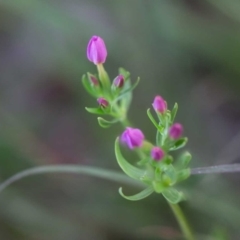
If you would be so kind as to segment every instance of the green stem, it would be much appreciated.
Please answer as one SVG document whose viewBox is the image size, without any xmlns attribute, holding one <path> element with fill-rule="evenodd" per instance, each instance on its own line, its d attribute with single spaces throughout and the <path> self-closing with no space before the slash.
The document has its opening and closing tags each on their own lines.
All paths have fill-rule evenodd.
<svg viewBox="0 0 240 240">
<path fill-rule="evenodd" d="M 172 204 L 168 202 L 172 210 L 177 221 L 186 240 L 194 240 L 194 237 L 192 233 L 189 225 L 185 216 L 183 212 L 178 204 Z M 124 128 L 131 125 L 128 119 L 126 118 L 121 122 Z M 138 155 L 141 155 L 139 151 L 138 150 Z"/>
<path fill-rule="evenodd" d="M 23 178 L 33 175 L 41 174 L 54 173 L 71 173 L 87 175 L 96 177 L 104 179 L 122 183 L 134 186 L 140 186 L 142 185 L 138 183 L 140 182 L 135 181 L 128 177 L 126 175 L 115 171 L 103 169 L 95 167 L 86 166 L 80 165 L 72 165 L 67 164 L 63 165 L 52 165 L 37 167 L 31 168 L 18 173 L 14 175 L 2 183 L 0 185 L 0 192 L 13 183 Z"/>
<path fill-rule="evenodd" d="M 192 233 L 188 223 L 185 216 L 184 216 L 183 212 L 178 204 L 172 204 L 168 202 L 172 210 L 179 225 L 184 236 L 186 240 L 194 240 L 194 237 Z"/>
</svg>

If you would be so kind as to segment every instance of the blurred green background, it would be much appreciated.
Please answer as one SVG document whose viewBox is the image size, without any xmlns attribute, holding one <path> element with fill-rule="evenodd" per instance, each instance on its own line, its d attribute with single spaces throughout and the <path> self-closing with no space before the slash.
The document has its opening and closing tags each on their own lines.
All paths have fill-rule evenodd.
<svg viewBox="0 0 240 240">
<path fill-rule="evenodd" d="M 104 39 L 108 50 L 108 57 L 105 66 L 112 79 L 116 76 L 119 66 L 129 70 L 134 81 L 139 75 L 142 81 L 134 93 L 134 97 L 129 115 L 135 126 L 142 129 L 149 140 L 154 141 L 155 131 L 146 114 L 146 109 L 150 107 L 155 95 L 163 95 L 171 108 L 176 101 L 181 106 L 176 120 L 185 125 L 185 134 L 190 138 L 187 148 L 193 155 L 192 167 L 238 162 L 240 158 L 240 2 L 236 0 L 150 0 L 123 0 L 119 1 L 103 0 L 1 0 L 0 5 L 0 170 L 1 181 L 20 171 L 31 167 L 52 164 L 80 164 L 103 167 L 120 171 L 114 156 L 113 145 L 115 139 L 122 131 L 121 126 L 116 125 L 106 130 L 99 127 L 95 116 L 87 113 L 83 107 L 96 107 L 96 102 L 84 90 L 81 84 L 81 76 L 88 71 L 95 73 L 97 69 L 86 59 L 86 47 L 91 35 L 99 35 Z M 161 195 L 153 194 L 148 198 L 138 202 L 125 201 L 118 193 L 119 184 L 80 175 L 66 174 L 48 174 L 29 177 L 16 183 L 0 194 L 0 239 L 7 240 L 61 240 L 156 239 L 179 239 L 179 228 L 167 204 Z M 181 205 L 199 239 L 240 239 L 240 205 L 239 174 L 226 174 L 217 176 L 193 176 L 182 187 L 189 198 Z M 136 189 L 125 186 L 126 193 L 135 194 Z"/>
</svg>

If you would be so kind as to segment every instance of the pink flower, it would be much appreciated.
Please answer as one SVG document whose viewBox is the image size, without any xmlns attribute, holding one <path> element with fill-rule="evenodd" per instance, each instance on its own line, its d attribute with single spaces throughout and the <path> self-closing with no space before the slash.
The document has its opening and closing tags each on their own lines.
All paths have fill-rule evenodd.
<svg viewBox="0 0 240 240">
<path fill-rule="evenodd" d="M 119 75 L 114 79 L 113 84 L 114 86 L 118 88 L 122 88 L 124 84 L 124 76 L 120 74 L 121 75 Z"/>
<path fill-rule="evenodd" d="M 98 104 L 99 104 L 101 107 L 106 108 L 110 105 L 109 104 L 108 102 L 105 98 L 101 97 L 97 99 Z"/>
<path fill-rule="evenodd" d="M 181 124 L 180 123 L 176 123 L 172 125 L 169 130 L 169 134 L 170 138 L 174 139 L 175 140 L 181 137 L 181 136 L 183 132 L 183 128 Z"/>
<path fill-rule="evenodd" d="M 161 148 L 157 147 L 153 147 L 151 151 L 151 155 L 152 159 L 156 160 L 157 161 L 161 161 L 159 160 L 163 159 L 164 155 L 164 152 Z"/>
<path fill-rule="evenodd" d="M 121 137 L 121 141 L 127 145 L 130 149 L 135 149 L 133 148 L 141 147 L 143 143 L 144 139 L 144 135 L 140 129 L 133 128 L 129 127 L 127 127 L 125 131 L 122 133 Z"/>
<path fill-rule="evenodd" d="M 93 36 L 89 41 L 87 48 L 87 56 L 89 60 L 90 61 L 94 63 L 95 65 L 100 64 L 105 62 L 107 55 L 107 50 L 104 42 L 102 38 L 98 36 Z"/>
<path fill-rule="evenodd" d="M 164 99 L 160 96 L 156 96 L 154 99 L 154 101 L 152 105 L 156 112 L 158 112 L 162 114 L 163 113 L 167 110 L 167 105 Z"/>
</svg>

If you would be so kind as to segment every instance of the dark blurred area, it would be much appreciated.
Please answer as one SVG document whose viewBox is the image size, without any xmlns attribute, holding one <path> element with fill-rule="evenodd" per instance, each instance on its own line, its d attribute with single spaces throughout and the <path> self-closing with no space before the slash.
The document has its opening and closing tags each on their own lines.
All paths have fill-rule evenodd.
<svg viewBox="0 0 240 240">
<path fill-rule="evenodd" d="M 130 71 L 133 81 L 140 75 L 141 81 L 135 92 L 129 116 L 136 127 L 141 128 L 149 140 L 154 141 L 156 131 L 145 114 L 157 93 L 167 99 L 170 108 L 176 101 L 180 105 L 177 121 L 182 122 L 189 140 L 187 148 L 193 155 L 191 166 L 196 167 L 240 162 L 240 2 L 233 0 L 156 0 L 148 1 L 140 0 L 122 1 L 100 0 L 1 0 L 0 5 L 0 175 L 1 182 L 19 171 L 32 167 L 53 164 L 79 164 L 102 167 L 114 170 L 120 170 L 115 159 L 113 147 L 115 138 L 122 132 L 121 125 L 116 125 L 106 130 L 99 127 L 95 115 L 91 115 L 85 111 L 85 106 L 92 107 L 96 106 L 95 100 L 84 91 L 81 82 L 81 76 L 87 72 L 96 73 L 95 66 L 86 59 L 86 47 L 91 35 L 99 35 L 104 39 L 108 50 L 108 57 L 105 66 L 112 79 L 118 74 L 118 68 L 122 67 Z M 47 174 L 28 177 L 14 184 L 0 194 L 0 239 L 7 240 L 58 240 L 165 239 L 181 239 L 177 223 L 169 207 L 161 195 L 154 194 L 140 202 L 131 202 L 123 199 L 118 193 L 119 184 L 85 176 L 70 174 Z M 240 239 L 239 174 L 224 174 L 226 175 L 190 177 L 182 186 L 188 198 L 181 206 L 186 214 L 198 239 Z M 136 193 L 136 189 L 124 186 L 127 194 Z"/>
</svg>

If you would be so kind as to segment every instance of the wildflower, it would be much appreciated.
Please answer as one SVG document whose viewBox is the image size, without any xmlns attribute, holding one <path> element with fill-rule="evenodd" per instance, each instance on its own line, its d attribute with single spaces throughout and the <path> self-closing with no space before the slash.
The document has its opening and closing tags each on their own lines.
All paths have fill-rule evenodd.
<svg viewBox="0 0 240 240">
<path fill-rule="evenodd" d="M 144 139 L 144 135 L 140 129 L 133 128 L 129 127 L 127 127 L 125 131 L 122 133 L 121 137 L 121 141 L 125 143 L 130 149 L 135 149 L 133 148 L 141 147 L 143 143 Z"/>
<path fill-rule="evenodd" d="M 181 136 L 183 132 L 183 128 L 181 124 L 180 123 L 176 123 L 172 125 L 169 130 L 169 134 L 170 138 L 174 139 L 175 140 L 181 137 Z"/>
<path fill-rule="evenodd" d="M 98 36 L 93 36 L 90 40 L 87 47 L 87 55 L 88 59 L 96 65 L 104 63 L 106 59 L 107 55 L 107 50 L 104 42 L 102 38 Z"/>
<path fill-rule="evenodd" d="M 124 76 L 120 74 L 120 75 L 117 76 L 113 81 L 113 86 L 115 86 L 115 88 L 122 88 L 124 84 Z"/>
<path fill-rule="evenodd" d="M 158 112 L 162 114 L 167 110 L 167 105 L 164 99 L 160 96 L 156 96 L 154 99 L 154 101 L 152 105 L 156 112 Z"/>
<path fill-rule="evenodd" d="M 98 104 L 103 108 L 107 108 L 109 105 L 108 101 L 104 98 L 102 97 L 101 97 L 97 99 Z"/>
<path fill-rule="evenodd" d="M 164 152 L 161 148 L 157 147 L 153 147 L 151 151 L 151 155 L 152 159 L 157 160 L 155 161 L 159 161 L 162 160 L 164 156 Z"/>
</svg>

